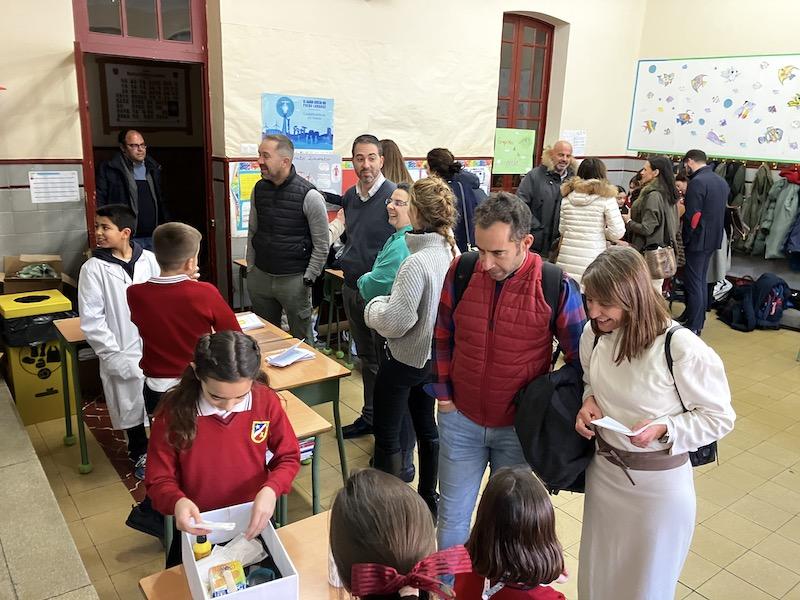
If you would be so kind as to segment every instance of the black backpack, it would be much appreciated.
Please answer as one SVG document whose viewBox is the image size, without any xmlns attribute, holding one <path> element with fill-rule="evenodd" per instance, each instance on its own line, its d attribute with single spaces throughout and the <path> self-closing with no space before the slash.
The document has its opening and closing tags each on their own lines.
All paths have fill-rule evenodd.
<svg viewBox="0 0 800 600">
<path fill-rule="evenodd" d="M 561 490 L 584 492 L 584 472 L 594 453 L 594 443 L 580 436 L 575 430 L 575 421 L 582 404 L 583 385 L 581 370 L 571 365 L 566 365 L 556 371 L 542 375 L 520 390 L 514 398 L 517 409 L 514 425 L 527 461 L 552 494 L 556 494 Z M 545 298 L 551 308 L 550 331 L 554 335 L 563 271 L 556 266 L 544 261 L 542 268 L 542 285 Z M 462 255 L 456 268 L 453 311 L 463 295 L 471 277 L 478 258 L 478 252 L 470 252 Z"/>
<path fill-rule="evenodd" d="M 747 332 L 752 331 L 757 328 L 768 329 L 778 329 L 790 291 L 788 284 L 781 278 L 772 273 L 764 273 L 756 281 L 744 280 L 737 282 L 732 291 L 722 306 L 717 310 L 718 318 L 736 330 Z"/>
</svg>

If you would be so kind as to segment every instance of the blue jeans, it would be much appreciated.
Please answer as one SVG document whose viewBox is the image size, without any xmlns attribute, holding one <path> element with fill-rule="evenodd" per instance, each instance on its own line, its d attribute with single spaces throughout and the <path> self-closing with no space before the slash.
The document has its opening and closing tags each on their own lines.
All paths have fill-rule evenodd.
<svg viewBox="0 0 800 600">
<path fill-rule="evenodd" d="M 520 443 L 513 426 L 503 427 L 483 427 L 473 422 L 458 410 L 447 413 L 438 412 L 440 445 L 439 466 L 439 488 L 440 494 L 438 536 L 438 546 L 440 550 L 465 543 L 468 538 L 471 519 L 486 466 L 490 465 L 493 474 L 500 467 L 526 464 Z"/>
</svg>

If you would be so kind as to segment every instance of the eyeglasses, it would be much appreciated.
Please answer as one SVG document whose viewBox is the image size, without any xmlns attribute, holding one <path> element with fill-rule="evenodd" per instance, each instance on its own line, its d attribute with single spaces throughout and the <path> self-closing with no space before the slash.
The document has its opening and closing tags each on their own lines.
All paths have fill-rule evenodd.
<svg viewBox="0 0 800 600">
<path fill-rule="evenodd" d="M 408 202 L 407 201 L 397 200 L 392 198 L 388 198 L 384 201 L 387 206 L 391 204 L 393 204 L 397 207 L 404 207 L 408 206 Z"/>
<path fill-rule="evenodd" d="M 144 143 L 140 144 L 126 144 L 127 147 L 131 149 L 141 149 L 143 150 L 147 148 L 147 145 Z"/>
</svg>

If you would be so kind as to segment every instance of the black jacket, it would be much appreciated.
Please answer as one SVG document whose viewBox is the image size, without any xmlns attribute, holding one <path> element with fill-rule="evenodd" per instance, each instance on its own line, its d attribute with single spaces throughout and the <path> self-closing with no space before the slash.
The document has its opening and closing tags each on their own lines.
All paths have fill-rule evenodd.
<svg viewBox="0 0 800 600">
<path fill-rule="evenodd" d="M 685 197 L 685 205 L 686 211 L 683 218 L 683 228 L 682 232 L 684 247 L 687 252 L 711 251 L 721 249 L 725 219 L 726 206 L 730 191 L 727 183 L 708 166 L 704 166 L 691 175 Z"/>
<path fill-rule="evenodd" d="M 123 204 L 129 206 L 137 216 L 139 211 L 138 194 L 130 160 L 123 156 L 121 151 L 111 159 L 101 164 L 98 170 L 96 182 L 96 206 L 100 207 L 110 204 Z M 144 160 L 148 181 L 151 185 L 151 190 L 157 205 L 158 224 L 167 222 L 169 218 L 161 188 L 161 167 L 151 156 L 146 156 Z"/>
</svg>

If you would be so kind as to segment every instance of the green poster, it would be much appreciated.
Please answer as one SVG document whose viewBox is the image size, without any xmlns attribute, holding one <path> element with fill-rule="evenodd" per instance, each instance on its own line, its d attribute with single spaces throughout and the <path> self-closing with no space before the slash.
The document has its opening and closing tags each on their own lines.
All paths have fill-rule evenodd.
<svg viewBox="0 0 800 600">
<path fill-rule="evenodd" d="M 496 128 L 493 168 L 493 174 L 524 174 L 533 168 L 533 156 L 536 131 L 523 129 Z"/>
</svg>

